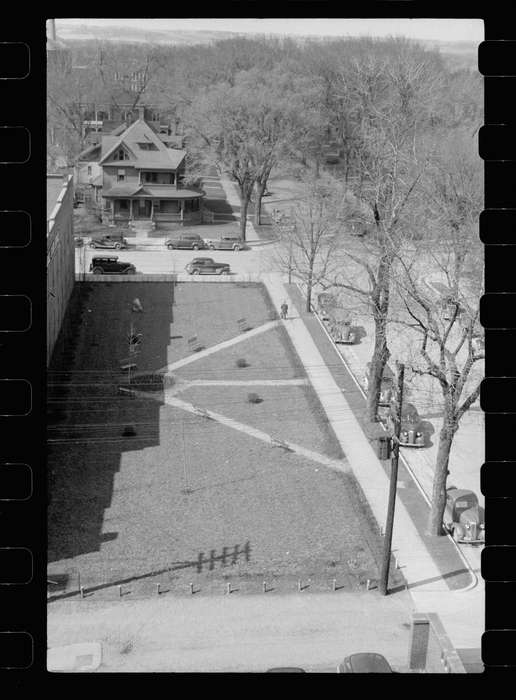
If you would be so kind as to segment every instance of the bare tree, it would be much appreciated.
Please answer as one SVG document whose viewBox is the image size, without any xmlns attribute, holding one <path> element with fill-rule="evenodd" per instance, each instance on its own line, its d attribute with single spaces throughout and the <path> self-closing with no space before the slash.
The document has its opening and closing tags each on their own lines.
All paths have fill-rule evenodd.
<svg viewBox="0 0 516 700">
<path fill-rule="evenodd" d="M 432 535 L 443 534 L 442 527 L 450 453 L 460 420 L 480 395 L 480 379 L 474 367 L 484 359 L 479 320 L 479 301 L 483 288 L 482 265 L 482 249 L 477 231 L 477 223 L 482 204 L 481 162 L 476 155 L 474 140 L 455 133 L 444 144 L 438 160 L 427 174 L 425 192 L 433 217 L 434 227 L 440 232 L 440 240 L 428 246 L 424 255 L 399 257 L 402 273 L 396 280 L 406 314 L 403 323 L 412 329 L 418 338 L 418 358 L 411 363 L 416 374 L 433 378 L 440 387 L 443 403 L 443 423 L 439 438 L 432 494 L 432 505 L 427 531 Z"/>
<path fill-rule="evenodd" d="M 302 189 L 297 206 L 292 208 L 286 218 L 276 224 L 279 240 L 276 253 L 276 261 L 280 269 L 302 282 L 306 291 L 306 311 L 311 312 L 312 295 L 314 287 L 333 274 L 336 267 L 335 252 L 339 244 L 339 226 L 336 218 L 342 199 L 335 182 L 327 176 L 314 181 L 306 180 Z"/>
<path fill-rule="evenodd" d="M 360 235 L 352 246 L 343 247 L 343 266 L 337 276 L 326 282 L 327 287 L 335 286 L 345 288 L 356 298 L 361 299 L 367 313 L 373 317 L 375 329 L 374 347 L 368 378 L 367 419 L 376 422 L 383 374 L 390 355 L 387 338 L 394 265 L 409 241 L 418 238 L 420 222 L 416 216 L 421 213 L 419 198 L 420 181 L 428 161 L 428 154 L 433 145 L 420 133 L 419 125 L 426 117 L 432 92 L 436 90 L 436 76 L 432 65 L 426 62 L 406 42 L 393 42 L 385 45 L 384 52 L 363 52 L 348 62 L 343 80 L 353 98 L 355 113 L 353 120 L 358 126 L 355 135 L 355 167 L 361 176 L 349 183 L 348 205 L 344 223 Z"/>
</svg>

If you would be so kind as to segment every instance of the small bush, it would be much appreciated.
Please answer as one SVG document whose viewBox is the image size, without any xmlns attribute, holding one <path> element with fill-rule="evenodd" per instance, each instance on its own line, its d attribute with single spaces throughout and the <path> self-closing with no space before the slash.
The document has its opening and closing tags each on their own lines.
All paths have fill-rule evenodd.
<svg viewBox="0 0 516 700">
<path fill-rule="evenodd" d="M 245 358 L 240 358 L 236 360 L 236 363 L 237 367 L 242 368 L 248 367 L 249 365 L 249 364 Z"/>
<path fill-rule="evenodd" d="M 248 402 L 256 404 L 261 403 L 262 401 L 258 394 L 254 393 L 249 393 L 248 396 Z"/>
</svg>

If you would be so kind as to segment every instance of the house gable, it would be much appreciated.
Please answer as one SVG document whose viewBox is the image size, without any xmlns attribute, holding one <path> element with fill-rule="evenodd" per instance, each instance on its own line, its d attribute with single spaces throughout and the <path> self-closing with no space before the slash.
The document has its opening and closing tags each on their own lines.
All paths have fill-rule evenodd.
<svg viewBox="0 0 516 700">
<path fill-rule="evenodd" d="M 107 148 L 99 162 L 103 165 L 115 165 L 123 163 L 137 169 L 151 169 L 176 171 L 180 167 L 186 156 L 186 152 L 176 149 L 168 148 L 150 126 L 144 120 L 140 119 L 131 124 L 114 142 L 104 144 Z M 123 153 L 127 153 L 128 157 L 124 160 L 117 160 L 117 156 Z"/>
</svg>

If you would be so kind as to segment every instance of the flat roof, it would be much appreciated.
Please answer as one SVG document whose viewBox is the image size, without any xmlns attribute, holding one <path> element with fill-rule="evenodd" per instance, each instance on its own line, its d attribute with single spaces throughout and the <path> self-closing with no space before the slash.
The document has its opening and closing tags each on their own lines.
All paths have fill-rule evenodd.
<svg viewBox="0 0 516 700">
<path fill-rule="evenodd" d="M 48 221 L 56 204 L 58 197 L 67 181 L 62 175 L 47 175 L 46 182 L 47 180 L 47 219 Z"/>
</svg>

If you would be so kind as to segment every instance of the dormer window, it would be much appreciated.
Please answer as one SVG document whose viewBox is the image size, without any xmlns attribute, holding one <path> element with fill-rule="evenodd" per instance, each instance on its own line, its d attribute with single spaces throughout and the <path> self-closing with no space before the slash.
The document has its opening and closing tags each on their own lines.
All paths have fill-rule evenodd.
<svg viewBox="0 0 516 700">
<path fill-rule="evenodd" d="M 115 161 L 126 160 L 128 159 L 128 156 L 126 152 L 123 148 L 119 148 L 114 154 L 114 157 L 113 157 Z"/>
<path fill-rule="evenodd" d="M 157 151 L 158 149 L 156 145 L 154 143 L 150 142 L 146 142 L 142 143 L 138 143 L 138 145 L 141 150 L 148 151 Z"/>
</svg>

